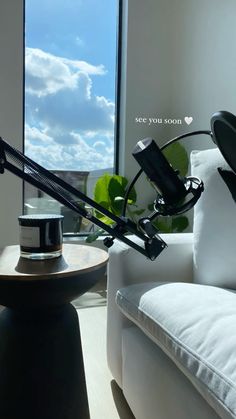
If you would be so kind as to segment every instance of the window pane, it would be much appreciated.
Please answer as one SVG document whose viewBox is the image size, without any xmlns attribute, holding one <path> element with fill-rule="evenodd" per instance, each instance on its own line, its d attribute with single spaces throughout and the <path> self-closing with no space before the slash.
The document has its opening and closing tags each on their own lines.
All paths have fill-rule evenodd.
<svg viewBox="0 0 236 419">
<path fill-rule="evenodd" d="M 116 0 L 46 0 L 26 0 L 26 37 L 25 60 L 25 153 L 31 158 L 86 193 L 92 196 L 94 183 L 103 172 L 113 172 L 114 158 L 115 67 L 116 57 Z M 25 192 L 25 208 L 27 212 L 61 212 L 66 214 L 65 227 L 66 232 L 80 231 L 88 226 L 82 226 L 78 216 L 30 186 L 26 185 Z"/>
</svg>

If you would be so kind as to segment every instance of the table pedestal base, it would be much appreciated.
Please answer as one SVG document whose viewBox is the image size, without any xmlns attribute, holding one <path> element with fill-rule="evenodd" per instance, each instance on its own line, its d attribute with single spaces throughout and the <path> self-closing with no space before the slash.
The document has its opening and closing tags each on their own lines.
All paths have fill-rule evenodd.
<svg viewBox="0 0 236 419">
<path fill-rule="evenodd" d="M 70 303 L 54 309 L 30 310 L 18 310 L 6 308 L 0 313 L 0 419 L 89 419 L 89 413 L 86 388 L 78 317 L 75 309 Z"/>
</svg>

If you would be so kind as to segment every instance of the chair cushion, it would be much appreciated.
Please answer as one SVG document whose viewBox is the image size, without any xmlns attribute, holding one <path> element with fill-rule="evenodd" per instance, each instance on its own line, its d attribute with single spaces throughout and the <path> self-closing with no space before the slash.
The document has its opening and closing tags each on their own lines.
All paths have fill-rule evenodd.
<svg viewBox="0 0 236 419">
<path fill-rule="evenodd" d="M 196 284 L 176 283 L 146 283 L 133 285 L 121 289 L 117 292 L 116 301 L 123 313 L 138 326 L 168 355 L 189 379 L 200 393 L 222 418 L 236 418 L 236 327 L 236 296 L 234 292 L 215 287 Z"/>
<path fill-rule="evenodd" d="M 191 153 L 191 160 L 192 174 L 202 179 L 204 183 L 204 192 L 194 208 L 194 221 L 193 225 L 194 241 L 193 255 L 194 257 L 194 282 L 236 289 L 236 259 L 235 255 L 236 243 L 236 205 L 227 186 L 218 172 L 217 168 L 221 167 L 225 169 L 230 169 L 218 149 L 211 149 L 198 152 L 195 151 Z"/>
</svg>

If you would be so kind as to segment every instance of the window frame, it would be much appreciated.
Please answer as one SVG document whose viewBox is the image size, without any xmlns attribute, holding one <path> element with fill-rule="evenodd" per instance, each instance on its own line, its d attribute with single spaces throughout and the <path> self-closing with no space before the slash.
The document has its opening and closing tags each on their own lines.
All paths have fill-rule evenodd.
<svg viewBox="0 0 236 419">
<path fill-rule="evenodd" d="M 122 35 L 121 37 L 122 29 L 122 18 L 123 0 L 117 0 L 116 3 L 117 24 L 116 27 L 116 53 L 115 76 L 115 113 L 114 136 L 114 168 L 113 170 L 116 175 L 119 171 L 119 149 L 120 127 L 120 95 L 121 73 L 121 55 Z M 68 239 L 75 238 L 83 238 L 88 236 L 88 232 L 79 232 L 75 233 L 64 233 L 64 238 Z M 23 193 L 22 212 L 24 208 L 25 196 L 25 188 L 23 185 Z M 23 0 L 24 4 L 24 28 L 25 26 L 25 4 L 27 0 Z M 25 140 L 23 136 L 23 152 L 25 149 Z M 25 75 L 24 77 L 24 92 L 25 90 Z M 26 47 L 25 42 L 24 41 L 24 52 Z M 24 100 L 24 104 L 23 108 L 25 109 L 25 97 Z M 25 124 L 25 116 L 24 118 L 24 126 Z M 25 66 L 24 71 L 25 73 Z"/>
</svg>

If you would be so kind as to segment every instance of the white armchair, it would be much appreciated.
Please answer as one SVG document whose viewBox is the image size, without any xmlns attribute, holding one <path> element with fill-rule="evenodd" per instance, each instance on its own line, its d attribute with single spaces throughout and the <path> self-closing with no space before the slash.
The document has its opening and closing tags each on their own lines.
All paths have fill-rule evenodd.
<svg viewBox="0 0 236 419">
<path fill-rule="evenodd" d="M 195 209 L 193 233 L 162 235 L 168 246 L 154 262 L 148 260 L 136 251 L 117 241 L 111 249 L 108 270 L 108 295 L 107 350 L 108 364 L 115 380 L 122 389 L 136 419 L 222 419 L 236 418 L 236 328 L 236 295 L 236 273 L 235 243 L 236 231 L 236 207 L 228 190 L 217 171 L 217 167 L 226 166 L 217 149 L 192 154 L 193 174 L 202 178 L 205 184 L 205 192 Z"/>
<path fill-rule="evenodd" d="M 121 388 L 122 386 L 122 331 L 125 327 L 129 327 L 131 323 L 121 312 L 116 303 L 116 294 L 119 289 L 132 284 L 155 282 L 192 282 L 193 268 L 193 258 L 192 256 L 193 236 L 190 232 L 185 234 L 170 234 L 162 235 L 162 237 L 168 244 L 168 246 L 155 261 L 151 261 L 142 256 L 135 250 L 118 241 L 115 242 L 109 253 L 108 276 L 108 304 L 107 308 L 108 312 L 107 332 L 108 336 L 107 342 L 108 354 L 108 363 L 114 377 Z M 137 238 L 135 242 L 140 242 Z"/>
</svg>

